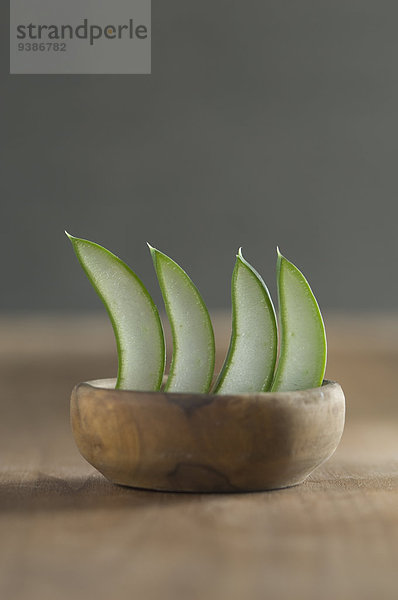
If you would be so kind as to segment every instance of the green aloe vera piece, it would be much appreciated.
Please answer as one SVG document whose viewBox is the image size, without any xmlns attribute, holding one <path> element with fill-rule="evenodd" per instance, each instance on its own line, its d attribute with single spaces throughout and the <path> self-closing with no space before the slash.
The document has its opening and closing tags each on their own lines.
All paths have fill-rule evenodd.
<svg viewBox="0 0 398 600">
<path fill-rule="evenodd" d="M 184 270 L 175 262 L 163 253 L 148 244 L 152 257 L 171 327 L 173 340 L 173 356 L 169 374 L 165 389 L 171 392 L 207 392 L 211 384 L 214 370 L 215 354 L 214 334 L 209 314 L 205 304 L 198 290 Z"/>
<path fill-rule="evenodd" d="M 161 386 L 165 363 L 165 346 L 162 326 L 157 309 L 144 285 L 135 273 L 119 258 L 103 247 L 93 242 L 72 236 L 67 233 L 79 261 L 88 278 L 107 309 L 115 333 L 118 355 L 118 372 L 116 388 L 135 390 L 158 390 Z"/>
<path fill-rule="evenodd" d="M 232 332 L 228 353 L 218 380 L 215 387 L 215 392 L 223 394 L 230 393 L 249 393 L 269 390 L 273 377 L 277 354 L 277 327 L 274 307 L 268 289 L 260 275 L 244 258 L 239 248 L 232 277 L 231 291 L 232 301 Z"/>
<path fill-rule="evenodd" d="M 319 387 L 322 383 L 326 366 L 327 347 L 325 329 L 321 313 L 317 302 L 308 282 L 298 268 L 284 257 L 278 250 L 277 267 L 277 278 L 279 305 L 280 337 L 280 355 L 271 391 L 289 391 Z"/>
</svg>

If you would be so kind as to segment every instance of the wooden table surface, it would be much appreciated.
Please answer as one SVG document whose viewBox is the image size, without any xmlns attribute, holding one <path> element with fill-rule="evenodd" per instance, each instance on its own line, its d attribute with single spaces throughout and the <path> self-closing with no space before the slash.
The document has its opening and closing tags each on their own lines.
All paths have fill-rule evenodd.
<svg viewBox="0 0 398 600">
<path fill-rule="evenodd" d="M 126 600 L 222 600 L 249 599 L 366 600 L 398 598 L 398 395 L 395 383 L 398 364 L 398 316 L 361 315 L 330 315 L 326 319 L 329 343 L 328 377 L 340 381 L 347 396 L 347 421 L 343 439 L 335 455 L 300 486 L 279 491 L 233 495 L 172 494 L 130 489 L 111 485 L 81 458 L 74 444 L 69 425 L 69 394 L 76 381 L 114 375 L 116 364 L 112 332 L 105 316 L 83 316 L 12 317 L 0 319 L 0 458 L 0 599 L 5 600 Z M 214 314 L 220 361 L 227 345 L 229 324 L 224 314 Z"/>
</svg>

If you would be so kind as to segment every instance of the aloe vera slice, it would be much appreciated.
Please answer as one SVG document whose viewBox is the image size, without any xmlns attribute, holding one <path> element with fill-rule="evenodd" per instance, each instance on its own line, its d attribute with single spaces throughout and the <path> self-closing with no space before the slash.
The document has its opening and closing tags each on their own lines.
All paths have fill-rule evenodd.
<svg viewBox="0 0 398 600">
<path fill-rule="evenodd" d="M 222 394 L 231 393 L 244 393 L 264 391 L 269 390 L 273 377 L 277 354 L 277 327 L 274 307 L 267 287 L 260 275 L 244 258 L 239 248 L 232 277 L 231 291 L 232 301 L 232 332 L 228 353 L 218 380 L 215 387 L 215 392 Z"/>
<path fill-rule="evenodd" d="M 160 389 L 165 365 L 165 347 L 163 331 L 158 312 L 148 292 L 139 278 L 122 260 L 103 247 L 90 241 L 74 237 L 67 233 L 78 259 L 88 278 L 107 309 L 115 333 L 118 355 L 118 372 L 116 388 L 122 389 L 154 391 Z"/>
<path fill-rule="evenodd" d="M 317 302 L 308 282 L 298 268 L 281 255 L 278 248 L 277 271 L 277 278 L 279 305 L 280 333 L 281 338 L 279 359 L 271 391 L 289 391 L 319 387 L 322 383 L 326 366 L 327 347 L 325 329 L 321 313 Z"/>
<path fill-rule="evenodd" d="M 205 304 L 198 290 L 184 270 L 170 258 L 148 244 L 152 257 L 171 327 L 173 340 L 173 355 L 168 378 L 165 389 L 174 392 L 207 392 L 210 387 L 214 371 L 215 353 L 214 333 L 209 314 Z"/>
</svg>

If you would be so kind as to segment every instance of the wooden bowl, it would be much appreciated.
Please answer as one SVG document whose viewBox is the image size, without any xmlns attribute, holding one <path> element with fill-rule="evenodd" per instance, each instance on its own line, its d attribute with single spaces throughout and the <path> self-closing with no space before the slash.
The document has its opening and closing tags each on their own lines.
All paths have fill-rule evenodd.
<svg viewBox="0 0 398 600">
<path fill-rule="evenodd" d="M 331 456 L 339 443 L 344 428 L 345 402 L 343 391 L 338 383 L 327 381 L 321 387 L 302 391 L 229 395 L 193 394 L 114 390 L 115 380 L 105 379 L 78 384 L 73 390 L 71 400 L 71 423 L 77 446 L 85 459 L 114 483 L 141 488 L 166 491 L 201 492 L 235 492 L 269 490 L 299 484 L 318 466 Z"/>
</svg>

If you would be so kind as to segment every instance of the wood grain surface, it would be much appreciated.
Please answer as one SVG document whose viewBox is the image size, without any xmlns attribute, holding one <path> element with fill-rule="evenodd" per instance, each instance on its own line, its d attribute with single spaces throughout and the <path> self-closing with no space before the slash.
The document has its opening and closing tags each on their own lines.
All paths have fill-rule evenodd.
<svg viewBox="0 0 398 600">
<path fill-rule="evenodd" d="M 299 599 L 352 600 L 394 599 L 398 597 L 398 395 L 395 378 L 398 364 L 398 316 L 358 315 L 330 315 L 326 320 L 329 344 L 328 377 L 340 381 L 347 398 L 346 430 L 336 454 L 298 487 L 278 491 L 244 494 L 181 494 L 141 491 L 112 485 L 83 460 L 74 444 L 69 423 L 69 396 L 75 382 L 114 375 L 116 363 L 112 331 L 104 316 L 83 316 L 3 317 L 0 321 L 0 533 L 0 596 L 2 600 L 92 599 L 100 600 L 259 599 Z M 228 344 L 229 321 L 220 313 L 215 318 L 219 365 Z"/>
</svg>

